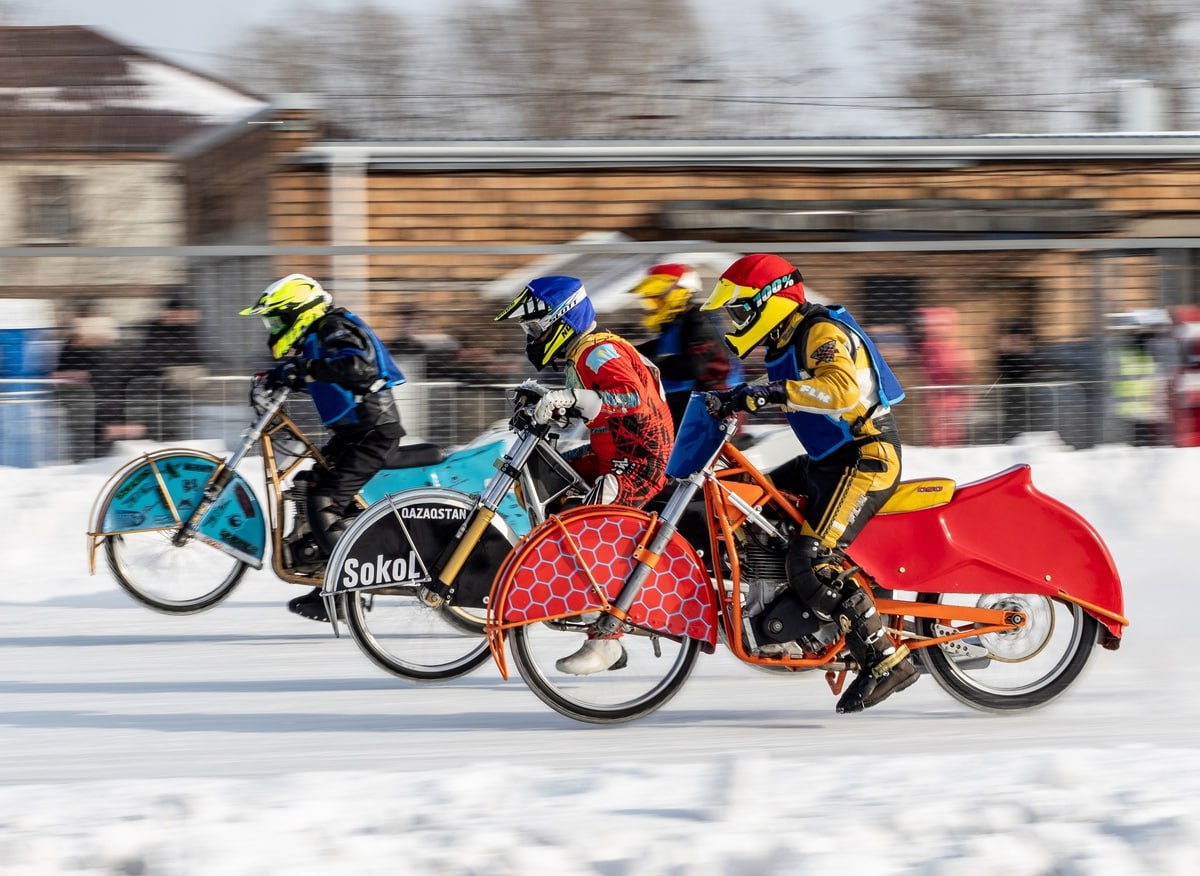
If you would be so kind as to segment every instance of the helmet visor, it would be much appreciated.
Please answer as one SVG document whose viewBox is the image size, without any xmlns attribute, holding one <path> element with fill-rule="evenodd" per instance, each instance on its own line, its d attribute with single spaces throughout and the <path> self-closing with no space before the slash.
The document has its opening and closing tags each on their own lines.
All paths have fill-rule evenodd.
<svg viewBox="0 0 1200 876">
<path fill-rule="evenodd" d="M 647 277 L 631 290 L 642 299 L 658 299 L 677 287 L 679 282 L 677 277 L 661 274 L 657 274 Z"/>
<path fill-rule="evenodd" d="M 586 299 L 586 292 L 582 287 L 552 309 L 539 299 L 530 293 L 528 287 L 494 319 L 499 320 L 517 317 L 527 337 L 538 337 L 565 318 L 570 311 Z"/>
<path fill-rule="evenodd" d="M 752 299 L 732 300 L 723 308 L 731 323 L 739 330 L 746 328 L 753 320 L 757 311 Z"/>
</svg>

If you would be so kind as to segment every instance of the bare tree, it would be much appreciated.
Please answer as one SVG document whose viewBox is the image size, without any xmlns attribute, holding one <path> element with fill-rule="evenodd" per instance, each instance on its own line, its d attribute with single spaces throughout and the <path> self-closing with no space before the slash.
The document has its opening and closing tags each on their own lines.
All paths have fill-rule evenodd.
<svg viewBox="0 0 1200 876">
<path fill-rule="evenodd" d="M 585 0 L 517 0 L 500 4 L 475 3 L 458 8 L 447 17 L 462 48 L 456 53 L 464 80 L 475 76 L 475 94 L 486 94 L 490 109 L 480 123 L 500 135 L 536 137 L 694 132 L 697 126 L 689 100 L 699 82 L 709 77 L 696 69 L 703 54 L 702 30 L 688 0 L 658 0 L 650 5 L 640 0 L 610 0 L 602 5 Z"/>
<path fill-rule="evenodd" d="M 259 93 L 305 92 L 325 95 L 330 120 L 361 136 L 407 136 L 411 113 L 411 75 L 416 63 L 415 47 L 420 44 L 405 17 L 369 0 L 359 0 L 346 6 L 323 6 L 305 2 L 297 5 L 274 22 L 255 26 L 241 36 L 228 53 L 230 59 L 221 71 L 228 78 Z"/>
<path fill-rule="evenodd" d="M 28 16 L 28 9 L 25 3 L 17 2 L 9 2 L 9 0 L 0 0 L 0 25 L 15 25 L 20 23 Z"/>
<path fill-rule="evenodd" d="M 1132 3 L 1121 0 L 1081 0 L 1077 17 L 1073 22 L 1081 68 L 1096 83 L 1110 87 L 1124 79 L 1151 79 L 1169 92 L 1192 76 L 1194 44 L 1189 44 L 1186 30 L 1194 13 L 1176 0 L 1142 0 Z M 1102 130 L 1117 127 L 1118 102 L 1106 93 L 1108 99 L 1093 101 L 1092 112 L 1096 127 Z M 1182 114 L 1180 101 L 1169 101 L 1173 109 Z"/>
<path fill-rule="evenodd" d="M 890 36 L 878 43 L 887 76 L 880 76 L 893 84 L 912 125 L 926 133 L 952 135 L 1009 132 L 1035 133 L 1078 127 L 1078 81 L 1067 62 L 1070 41 L 1063 36 L 1066 22 L 1062 6 L 1038 0 L 1009 0 L 1003 4 L 985 0 L 897 0 L 884 10 Z"/>
<path fill-rule="evenodd" d="M 1121 79 L 1152 78 L 1168 86 L 1182 81 L 1192 51 L 1186 36 L 1191 8 L 1177 0 L 1073 0 L 1049 5 L 1041 0 L 897 0 L 885 12 L 888 21 L 898 23 L 893 37 L 880 43 L 885 66 L 893 73 L 908 114 L 929 134 L 967 134 L 1010 131 L 1049 132 L 1109 130 L 1115 126 Z"/>
</svg>

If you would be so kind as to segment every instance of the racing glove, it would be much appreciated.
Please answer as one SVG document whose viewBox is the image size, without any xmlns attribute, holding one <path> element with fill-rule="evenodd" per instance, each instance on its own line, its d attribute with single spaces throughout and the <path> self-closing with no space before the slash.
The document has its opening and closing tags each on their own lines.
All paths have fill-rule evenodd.
<svg viewBox="0 0 1200 876">
<path fill-rule="evenodd" d="M 710 415 L 716 418 L 726 417 L 741 410 L 756 414 L 763 406 L 771 404 L 782 404 L 787 401 L 786 380 L 780 380 L 768 383 L 742 384 L 729 390 L 711 391 L 705 394 L 705 405 Z"/>
<path fill-rule="evenodd" d="M 545 392 L 535 407 L 533 413 L 533 420 L 540 425 L 544 425 L 555 419 L 578 417 L 588 420 L 594 419 L 601 411 L 601 401 L 598 393 L 590 390 L 550 389 Z"/>
<path fill-rule="evenodd" d="M 302 368 L 298 362 L 291 360 L 284 362 L 267 372 L 264 383 L 268 389 L 274 389 L 280 387 L 286 387 L 293 390 L 303 389 L 306 383 Z"/>
</svg>

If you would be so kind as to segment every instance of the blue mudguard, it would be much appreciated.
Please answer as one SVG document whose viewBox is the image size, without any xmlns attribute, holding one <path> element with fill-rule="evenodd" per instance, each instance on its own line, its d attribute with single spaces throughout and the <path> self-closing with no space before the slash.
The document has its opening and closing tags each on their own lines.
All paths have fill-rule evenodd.
<svg viewBox="0 0 1200 876">
<path fill-rule="evenodd" d="M 197 451 L 167 450 L 147 455 L 131 463 L 114 477 L 113 485 L 100 505 L 100 519 L 93 533 L 98 536 L 123 532 L 174 529 L 191 515 L 203 498 L 203 490 L 220 463 L 217 458 Z M 267 527 L 258 499 L 244 478 L 236 473 L 199 522 L 197 538 L 260 569 L 265 549 Z"/>
</svg>

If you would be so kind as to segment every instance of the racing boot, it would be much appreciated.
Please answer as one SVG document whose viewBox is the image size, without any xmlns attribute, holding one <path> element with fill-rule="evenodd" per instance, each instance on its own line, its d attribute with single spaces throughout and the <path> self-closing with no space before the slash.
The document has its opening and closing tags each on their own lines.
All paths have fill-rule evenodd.
<svg viewBox="0 0 1200 876">
<path fill-rule="evenodd" d="M 837 713 L 854 713 L 878 704 L 891 695 L 911 686 L 919 676 L 906 645 L 895 645 L 883 627 L 882 619 L 870 597 L 856 582 L 847 581 L 845 586 L 849 589 L 839 608 L 837 620 L 845 634 L 846 646 L 860 667 L 859 673 L 843 693 L 836 705 Z"/>
<path fill-rule="evenodd" d="M 324 600 L 321 596 L 322 589 L 318 586 L 308 593 L 290 600 L 287 604 L 289 611 L 307 619 L 322 622 L 329 622 L 329 617 Z M 336 602 L 339 621 L 344 619 L 341 608 L 341 599 Z"/>
<path fill-rule="evenodd" d="M 332 552 L 334 545 L 348 527 L 349 521 L 342 512 L 342 507 L 330 497 L 308 493 L 307 500 L 308 521 L 320 555 L 317 560 L 323 566 Z M 287 604 L 289 611 L 307 619 L 322 622 L 330 621 L 324 599 L 320 596 L 322 589 L 318 587 L 308 593 L 290 600 Z M 340 600 L 336 602 L 339 620 L 343 619 Z"/>
<path fill-rule="evenodd" d="M 343 506 L 328 496 L 310 493 L 308 497 L 308 519 L 314 535 L 326 559 L 331 555 L 335 544 L 352 522 L 347 518 Z"/>
<path fill-rule="evenodd" d="M 574 675 L 589 675 L 608 670 L 615 670 L 623 668 L 627 665 L 627 654 L 618 637 L 590 638 L 574 653 L 556 661 L 555 667 L 561 672 Z"/>
</svg>

